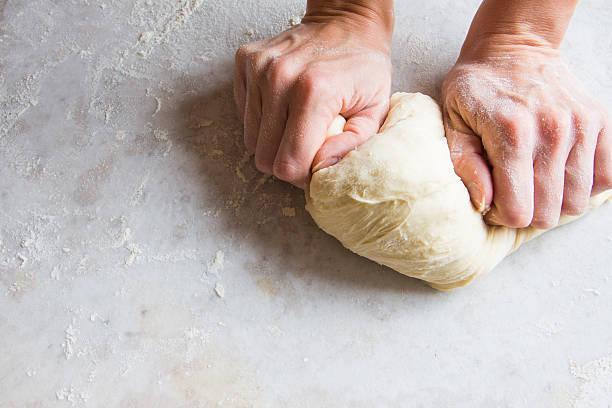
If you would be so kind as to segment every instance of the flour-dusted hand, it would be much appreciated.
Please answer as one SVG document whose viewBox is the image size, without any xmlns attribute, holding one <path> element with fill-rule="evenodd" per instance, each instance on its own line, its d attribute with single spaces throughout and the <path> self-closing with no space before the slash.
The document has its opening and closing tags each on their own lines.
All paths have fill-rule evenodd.
<svg viewBox="0 0 612 408">
<path fill-rule="evenodd" d="M 558 56 L 527 55 L 495 57 L 471 63 L 460 63 L 451 71 L 444 85 L 444 99 L 447 136 L 455 169 L 470 191 L 474 203 L 482 209 L 494 202 L 494 206 L 487 216 L 491 223 L 517 227 L 532 225 L 538 228 L 550 228 L 557 224 L 560 214 L 576 215 L 585 212 L 591 195 L 612 187 L 612 140 L 608 132 L 609 120 L 604 109 L 588 95 L 568 71 Z"/>
<path fill-rule="evenodd" d="M 469 191 L 473 203 L 481 211 L 491 207 L 486 217 L 488 223 L 517 227 L 533 226 L 544 229 L 557 225 L 560 214 L 577 215 L 585 212 L 591 195 L 612 188 L 612 137 L 609 116 L 605 109 L 589 95 L 567 69 L 557 49 L 562 37 L 553 32 L 522 31 L 531 17 L 541 23 L 533 27 L 554 27 L 564 33 L 566 26 L 557 20 L 564 17 L 569 21 L 573 7 L 560 17 L 558 10 L 541 10 L 541 14 L 525 16 L 521 11 L 530 1 L 491 1 L 484 2 L 475 18 L 457 63 L 447 76 L 443 85 L 443 96 L 445 127 L 455 171 L 461 177 Z M 489 28 L 496 17 L 490 15 L 493 11 L 510 21 L 518 21 L 526 24 L 494 26 L 502 33 L 497 34 Z M 558 24 L 545 24 L 552 17 Z M 543 7 L 548 0 L 535 2 Z M 576 2 L 560 1 L 570 6 Z M 530 11 L 538 10 L 535 4 Z"/>
<path fill-rule="evenodd" d="M 390 44 L 393 27 L 393 1 L 370 0 L 366 1 L 309 1 L 306 14 L 299 25 L 273 38 L 243 45 L 236 54 L 234 90 L 239 115 L 244 124 L 244 139 L 247 149 L 255 155 L 255 164 L 259 170 L 304 188 L 310 179 L 311 169 L 319 169 L 333 164 L 377 131 L 388 110 L 391 80 Z M 326 130 L 339 113 L 347 119 L 344 132 L 326 140 Z"/>
</svg>

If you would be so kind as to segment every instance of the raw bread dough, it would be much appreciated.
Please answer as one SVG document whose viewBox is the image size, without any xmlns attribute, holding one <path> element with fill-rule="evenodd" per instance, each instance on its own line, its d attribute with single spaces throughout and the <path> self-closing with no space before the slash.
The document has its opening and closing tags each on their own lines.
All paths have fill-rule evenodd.
<svg viewBox="0 0 612 408">
<path fill-rule="evenodd" d="M 434 288 L 446 290 L 465 285 L 477 276 L 489 271 L 507 255 L 525 242 L 545 231 L 533 228 L 517 229 L 487 226 L 480 213 L 473 208 L 466 188 L 454 171 L 445 137 L 440 108 L 432 98 L 418 93 L 397 93 L 392 96 L 389 113 L 380 131 L 361 146 L 344 157 L 339 163 L 315 173 L 306 194 L 306 208 L 320 228 L 337 238 L 344 246 L 357 253 L 406 275 L 424 280 Z M 612 190 L 592 198 L 590 208 L 597 207 L 612 196 Z M 336 134 L 342 131 L 343 121 L 336 120 L 329 131 Z M 562 217 L 562 224 L 578 217 Z"/>
</svg>

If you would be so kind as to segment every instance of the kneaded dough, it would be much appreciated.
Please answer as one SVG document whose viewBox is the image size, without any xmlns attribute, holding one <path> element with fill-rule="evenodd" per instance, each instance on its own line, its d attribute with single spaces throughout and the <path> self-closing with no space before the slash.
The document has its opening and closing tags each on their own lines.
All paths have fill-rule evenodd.
<svg viewBox="0 0 612 408">
<path fill-rule="evenodd" d="M 320 228 L 335 237 L 348 249 L 406 275 L 423 280 L 436 289 L 446 290 L 465 285 L 476 277 L 489 271 L 505 257 L 525 242 L 545 231 L 530 227 L 522 229 L 488 226 L 483 220 L 483 216 L 472 206 L 467 189 L 454 171 L 445 137 L 440 107 L 431 97 L 418 93 L 395 93 L 391 99 L 389 113 L 381 130 L 335 165 L 316 172 L 306 192 L 306 208 Z M 591 198 L 590 208 L 597 207 L 612 196 L 612 190 Z M 334 133 L 341 133 L 343 122 L 337 119 L 332 125 Z M 576 218 L 563 216 L 560 223 L 566 223 Z"/>
</svg>

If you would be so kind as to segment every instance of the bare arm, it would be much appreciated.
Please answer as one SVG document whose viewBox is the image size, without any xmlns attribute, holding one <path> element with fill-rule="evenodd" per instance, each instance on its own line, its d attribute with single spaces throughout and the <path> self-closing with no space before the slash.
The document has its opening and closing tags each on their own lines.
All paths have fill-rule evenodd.
<svg viewBox="0 0 612 408">
<path fill-rule="evenodd" d="M 365 27 L 374 25 L 375 31 L 381 31 L 385 33 L 386 37 L 386 46 L 390 44 L 394 26 L 394 9 L 393 0 L 357 0 L 353 1 L 347 0 L 308 0 L 306 12 L 302 22 L 320 22 L 343 21 L 359 30 Z M 379 41 L 380 37 L 374 40 Z"/>
<path fill-rule="evenodd" d="M 480 56 L 505 55 L 509 49 L 523 49 L 531 47 L 546 48 L 550 50 L 557 50 L 562 41 L 578 1 L 574 0 L 486 0 L 482 3 L 473 20 L 469 31 L 461 51 L 461 57 L 475 59 Z"/>
</svg>

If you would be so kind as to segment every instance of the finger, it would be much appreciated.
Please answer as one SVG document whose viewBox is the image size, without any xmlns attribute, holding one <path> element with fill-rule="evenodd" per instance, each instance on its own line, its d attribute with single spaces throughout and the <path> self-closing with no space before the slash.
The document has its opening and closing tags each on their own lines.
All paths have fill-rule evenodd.
<svg viewBox="0 0 612 408">
<path fill-rule="evenodd" d="M 262 114 L 255 152 L 255 165 L 261 171 L 268 174 L 272 174 L 274 160 L 277 154 L 287 120 L 287 108 L 283 97 L 274 97 L 274 91 L 267 88 L 263 91 L 262 100 Z"/>
<path fill-rule="evenodd" d="M 266 68 L 265 75 L 260 76 L 260 88 L 262 92 L 262 114 L 255 154 L 255 164 L 260 171 L 271 174 L 273 170 L 273 163 L 276 156 L 285 127 L 288 115 L 287 108 L 287 91 L 295 79 L 296 71 L 301 66 L 295 63 L 295 59 L 285 56 L 273 58 Z M 289 51 L 288 55 L 293 54 Z"/>
<path fill-rule="evenodd" d="M 255 153 L 260 125 L 261 117 L 262 103 L 260 89 L 251 71 L 247 71 L 247 86 L 246 101 L 244 117 L 244 140 L 247 150 L 251 153 Z"/>
<path fill-rule="evenodd" d="M 533 217 L 531 223 L 532 226 L 539 229 L 548 229 L 552 228 L 558 224 L 562 205 L 564 190 L 564 160 L 560 157 L 554 157 L 554 158 L 538 156 L 533 164 L 534 174 L 534 202 Z"/>
<path fill-rule="evenodd" d="M 245 77 L 246 61 L 247 49 L 246 45 L 242 45 L 237 51 L 235 55 L 234 74 L 233 90 L 238 116 L 241 122 L 244 122 L 244 115 L 246 100 L 246 81 Z"/>
<path fill-rule="evenodd" d="M 374 105 L 365 109 L 349 117 L 344 126 L 343 133 L 327 138 L 314 157 L 312 171 L 313 173 L 319 170 L 337 163 L 341 158 L 360 145 L 365 142 L 368 138 L 377 133 L 381 125 L 388 110 L 388 99 L 385 97 L 385 102 Z"/>
<path fill-rule="evenodd" d="M 598 194 L 607 190 L 612 189 L 612 132 L 610 132 L 610 127 L 606 126 L 600 131 L 596 147 L 594 169 L 594 185 L 592 191 L 592 195 Z"/>
<path fill-rule="evenodd" d="M 533 216 L 534 200 L 534 174 L 532 153 L 533 149 L 533 129 L 518 119 L 506 122 L 502 127 L 503 131 L 498 135 L 496 144 L 485 145 L 492 168 L 494 192 L 493 206 L 486 216 L 486 221 L 493 225 L 503 225 L 514 228 L 520 228 L 528 226 L 531 222 Z"/>
<path fill-rule="evenodd" d="M 547 112 L 539 116 L 539 130 L 538 143 L 534 160 L 534 210 L 531 225 L 539 229 L 548 229 L 558 225 L 563 200 L 565 169 L 570 147 L 570 131 L 571 125 L 567 119 L 567 115 L 562 112 L 557 113 Z"/>
<path fill-rule="evenodd" d="M 575 142 L 568 156 L 567 162 L 565 166 L 565 182 L 563 196 L 562 213 L 569 215 L 579 215 L 585 212 L 588 207 L 589 200 L 593 186 L 594 164 L 594 159 L 596 143 L 596 130 L 592 129 L 586 129 L 578 123 L 574 128 L 576 133 L 575 138 Z"/>
<path fill-rule="evenodd" d="M 291 183 L 303 189 L 309 180 L 311 164 L 315 155 L 325 140 L 326 129 L 332 119 L 331 115 L 326 115 L 319 112 L 309 112 L 304 109 L 290 110 L 285 131 L 282 138 L 273 166 L 273 174 L 280 179 Z"/>
<path fill-rule="evenodd" d="M 472 202 L 474 206 L 479 212 L 483 212 L 487 208 L 489 208 L 493 199 L 493 183 L 491 172 L 484 156 L 484 152 L 481 139 L 466 128 L 464 132 L 458 130 L 452 125 L 450 117 L 445 112 L 445 127 L 447 140 L 455 172 L 462 180 L 468 190 Z"/>
<path fill-rule="evenodd" d="M 280 179 L 291 183 L 301 188 L 305 188 L 310 178 L 310 168 L 315 155 L 325 140 L 327 130 L 340 107 L 332 106 L 334 99 L 331 86 L 327 86 L 323 73 L 310 72 L 299 79 L 295 87 L 289 107 L 289 111 L 286 126 L 273 166 L 273 174 Z"/>
</svg>

